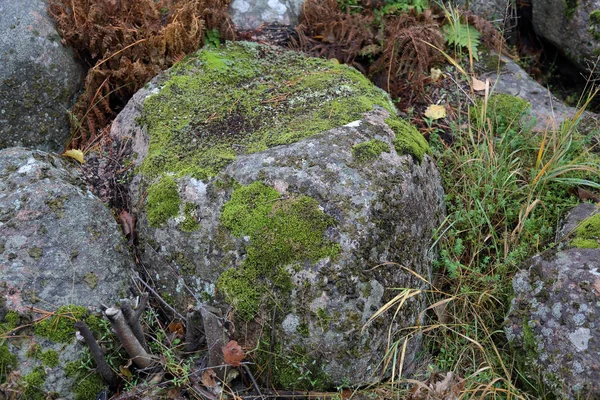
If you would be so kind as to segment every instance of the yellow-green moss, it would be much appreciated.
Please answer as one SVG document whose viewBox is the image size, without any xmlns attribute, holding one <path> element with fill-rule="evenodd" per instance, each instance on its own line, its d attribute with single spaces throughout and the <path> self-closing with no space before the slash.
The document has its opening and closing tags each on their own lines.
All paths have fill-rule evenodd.
<svg viewBox="0 0 600 400">
<path fill-rule="evenodd" d="M 17 356 L 11 353 L 8 348 L 8 344 L 5 339 L 0 339 L 0 384 L 3 384 L 6 380 L 6 378 L 11 371 L 15 368 L 18 362 Z"/>
<path fill-rule="evenodd" d="M 578 0 L 564 0 L 565 14 L 565 16 L 569 19 L 571 19 L 574 15 L 578 6 Z"/>
<path fill-rule="evenodd" d="M 523 117 L 529 114 L 531 107 L 530 103 L 522 98 L 502 93 L 498 93 L 491 96 L 488 100 L 487 107 L 485 110 L 485 115 L 481 116 L 485 105 L 483 101 L 479 100 L 476 105 L 470 112 L 470 118 L 473 125 L 479 129 L 487 126 L 487 120 L 491 122 L 494 133 L 501 136 L 506 130 L 510 128 L 515 130 L 520 128 Z"/>
<path fill-rule="evenodd" d="M 392 128 L 396 135 L 393 141 L 394 147 L 399 154 L 411 154 L 418 162 L 422 162 L 424 155 L 430 151 L 428 143 L 419 131 L 411 124 L 399 118 L 388 118 L 385 122 Z"/>
<path fill-rule="evenodd" d="M 590 13 L 589 20 L 589 31 L 592 36 L 597 40 L 600 40 L 600 10 L 595 10 Z"/>
<path fill-rule="evenodd" d="M 231 304 L 235 306 L 240 317 L 246 319 L 253 318 L 261 301 L 265 298 L 270 289 L 284 294 L 291 290 L 290 278 L 284 267 L 295 262 L 316 261 L 323 258 L 337 256 L 340 247 L 326 239 L 324 235 L 326 229 L 334 225 L 335 221 L 321 210 L 317 201 L 306 196 L 284 198 L 274 189 L 259 181 L 246 186 L 241 186 L 235 189 L 229 202 L 225 204 L 220 219 L 222 224 L 236 237 L 248 236 L 250 240 L 245 261 L 237 268 L 231 268 L 221 275 L 218 286 Z"/>
<path fill-rule="evenodd" d="M 597 214 L 587 219 L 576 229 L 574 238 L 570 244 L 575 247 L 584 248 L 600 248 L 600 214 Z"/>
<path fill-rule="evenodd" d="M 72 390 L 75 395 L 75 400 L 82 400 L 95 399 L 97 396 L 104 388 L 106 386 L 100 375 L 96 373 L 91 374 L 86 373 L 82 376 L 78 376 L 72 388 Z"/>
<path fill-rule="evenodd" d="M 366 142 L 360 143 L 352 147 L 352 153 L 355 160 L 360 163 L 364 163 L 375 159 L 379 157 L 382 152 L 389 152 L 389 144 L 377 139 L 373 139 Z"/>
<path fill-rule="evenodd" d="M 331 383 L 329 377 L 323 370 L 317 357 L 313 354 L 308 353 L 307 349 L 301 346 L 295 345 L 286 350 L 286 355 L 282 357 L 282 345 L 275 345 L 275 354 L 265 353 L 266 356 L 259 357 L 259 364 L 265 364 L 268 358 L 270 363 L 273 367 L 272 371 L 274 384 L 278 387 L 287 388 L 294 390 L 324 390 L 330 387 Z M 263 343 L 263 346 L 268 345 L 268 343 Z"/>
<path fill-rule="evenodd" d="M 190 232 L 198 230 L 201 227 L 197 220 L 196 214 L 196 210 L 197 206 L 192 203 L 186 203 L 184 206 L 184 212 L 183 210 L 184 219 L 180 225 L 181 230 L 185 232 Z"/>
<path fill-rule="evenodd" d="M 176 178 L 188 175 L 197 179 L 204 179 L 214 176 L 241 154 L 253 153 L 277 145 L 288 144 L 361 118 L 362 114 L 379 106 L 395 112 L 389 96 L 377 88 L 355 69 L 322 59 L 308 58 L 296 53 L 250 43 L 237 42 L 218 48 L 206 48 L 180 62 L 169 71 L 159 91 L 145 100 L 139 123 L 147 128 L 150 138 L 148 153 L 138 171 L 152 182 L 148 193 L 157 191 L 152 186 L 159 185 L 165 175 L 171 174 Z M 159 225 L 178 212 L 172 206 L 167 212 L 159 212 L 152 222 Z"/>
<path fill-rule="evenodd" d="M 37 335 L 48 338 L 53 341 L 62 343 L 72 341 L 75 337 L 75 330 L 74 323 L 81 320 L 87 315 L 87 311 L 85 307 L 72 305 L 66 305 L 59 308 L 52 317 L 47 318 L 35 324 L 34 331 Z"/>
<path fill-rule="evenodd" d="M 147 213 L 148 223 L 152 226 L 156 227 L 165 223 L 168 219 L 177 215 L 179 211 L 180 202 L 177 183 L 172 176 L 165 175 L 156 183 L 148 188 L 147 207 Z"/>
<path fill-rule="evenodd" d="M 26 399 L 31 400 L 46 400 L 46 394 L 43 388 L 46 378 L 46 373 L 42 365 L 34 368 L 32 372 L 27 375 L 23 377 L 23 393 Z"/>
<path fill-rule="evenodd" d="M 53 350 L 48 350 L 40 353 L 38 357 L 42 362 L 43 365 L 52 368 L 57 367 L 59 364 L 59 353 Z"/>
</svg>

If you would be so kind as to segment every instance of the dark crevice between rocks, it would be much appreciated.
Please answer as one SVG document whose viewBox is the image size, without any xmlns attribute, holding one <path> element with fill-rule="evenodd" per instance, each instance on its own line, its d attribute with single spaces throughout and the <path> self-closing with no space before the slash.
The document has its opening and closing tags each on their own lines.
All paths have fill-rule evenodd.
<svg viewBox="0 0 600 400">
<path fill-rule="evenodd" d="M 507 42 L 516 48 L 520 60 L 518 63 L 537 81 L 544 86 L 549 88 L 554 95 L 569 106 L 576 107 L 578 102 L 584 93 L 589 75 L 589 71 L 582 71 L 565 56 L 559 49 L 536 34 L 533 27 L 533 20 L 531 0 L 517 1 L 517 17 L 516 28 L 513 35 L 507 35 Z M 600 112 L 600 99 L 594 99 L 587 110 L 594 112 Z"/>
</svg>

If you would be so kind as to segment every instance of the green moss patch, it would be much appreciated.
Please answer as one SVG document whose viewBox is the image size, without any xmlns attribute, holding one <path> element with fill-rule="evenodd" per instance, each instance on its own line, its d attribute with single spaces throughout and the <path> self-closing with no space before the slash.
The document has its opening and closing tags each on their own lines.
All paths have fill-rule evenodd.
<svg viewBox="0 0 600 400">
<path fill-rule="evenodd" d="M 529 102 L 521 98 L 507 94 L 499 93 L 491 96 L 488 101 L 486 106 L 481 99 L 471 111 L 470 119 L 476 128 L 480 128 L 487 127 L 487 121 L 490 121 L 494 133 L 498 135 L 503 135 L 508 129 L 517 130 L 522 127 L 522 118 L 529 114 L 531 107 Z"/>
<path fill-rule="evenodd" d="M 576 229 L 574 238 L 570 244 L 575 247 L 584 248 L 600 248 L 600 214 L 597 214 L 587 219 Z"/>
<path fill-rule="evenodd" d="M 45 381 L 47 376 L 43 366 L 39 366 L 35 367 L 31 373 L 23 377 L 23 393 L 27 399 L 32 400 L 44 400 L 47 398 L 44 390 L 43 389 Z"/>
<path fill-rule="evenodd" d="M 137 171 L 152 182 L 148 192 L 149 219 L 156 227 L 179 211 L 172 201 L 174 197 L 173 185 L 162 180 L 170 174 L 175 178 L 190 176 L 200 180 L 213 177 L 240 155 L 260 151 L 276 145 L 288 144 L 359 119 L 376 105 L 393 113 L 394 109 L 388 95 L 368 81 L 361 73 L 352 68 L 325 60 L 305 57 L 297 53 L 251 43 L 230 43 L 220 48 L 206 48 L 180 62 L 168 72 L 159 91 L 145 100 L 139 123 L 147 128 L 150 138 L 148 154 Z M 158 195 L 163 192 L 166 185 L 169 193 Z M 161 185 L 160 190 L 153 186 Z"/>
<path fill-rule="evenodd" d="M 420 132 L 411 124 L 401 119 L 395 118 L 388 118 L 385 121 L 395 133 L 396 135 L 393 141 L 394 147 L 399 154 L 411 154 L 418 162 L 422 162 L 424 155 L 430 152 L 429 146 L 427 142 Z"/>
<path fill-rule="evenodd" d="M 360 143 L 352 147 L 352 153 L 355 160 L 360 163 L 365 163 L 373 160 L 379 157 L 382 152 L 389 152 L 389 144 L 377 139 L 373 139 L 366 142 Z"/>
<path fill-rule="evenodd" d="M 163 176 L 160 180 L 148 189 L 147 206 L 147 216 L 149 224 L 155 227 L 165 223 L 169 218 L 177 215 L 179 211 L 179 207 L 180 203 L 177 183 L 172 176 Z"/>
<path fill-rule="evenodd" d="M 82 320 L 87 316 L 87 310 L 85 307 L 72 305 L 68 305 L 62 306 L 54 313 L 54 315 L 35 324 L 34 331 L 38 336 L 46 337 L 55 342 L 63 343 L 72 341 L 75 337 L 76 330 L 74 326 L 75 322 Z M 95 324 L 91 322 L 94 320 L 93 318 L 88 318 L 87 322 L 91 330 Z"/>
<path fill-rule="evenodd" d="M 590 13 L 589 20 L 589 31 L 592 36 L 597 40 L 600 40 L 600 10 L 595 10 Z"/>
<path fill-rule="evenodd" d="M 316 261 L 323 258 L 337 256 L 340 247 L 325 238 L 325 230 L 334 225 L 335 221 L 321 210 L 317 201 L 307 196 L 284 198 L 274 189 L 260 182 L 255 182 L 246 186 L 241 186 L 235 189 L 229 202 L 225 205 L 220 218 L 223 225 L 236 237 L 248 236 L 250 240 L 245 261 L 237 268 L 232 268 L 224 272 L 220 277 L 218 287 L 225 295 L 228 302 L 236 307 L 239 316 L 248 320 L 254 317 L 263 298 L 274 289 L 285 294 L 291 290 L 291 282 L 285 266 L 295 262 Z"/>
</svg>

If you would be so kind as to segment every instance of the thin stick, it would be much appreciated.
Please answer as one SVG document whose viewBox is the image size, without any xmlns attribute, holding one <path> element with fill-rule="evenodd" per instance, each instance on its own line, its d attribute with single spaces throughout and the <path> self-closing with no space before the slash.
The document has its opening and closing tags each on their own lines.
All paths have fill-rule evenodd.
<svg viewBox="0 0 600 400">
<path fill-rule="evenodd" d="M 117 376 L 107 363 L 103 352 L 86 323 L 83 321 L 79 321 L 75 323 L 75 327 L 83 337 L 94 359 L 99 373 L 103 379 L 109 386 L 113 387 L 117 385 Z"/>
</svg>

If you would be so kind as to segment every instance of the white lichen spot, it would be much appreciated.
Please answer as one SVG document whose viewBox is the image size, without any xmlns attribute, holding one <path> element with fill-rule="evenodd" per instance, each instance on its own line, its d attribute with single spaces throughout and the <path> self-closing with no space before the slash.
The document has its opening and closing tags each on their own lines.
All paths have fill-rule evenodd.
<svg viewBox="0 0 600 400">
<path fill-rule="evenodd" d="M 207 186 L 203 181 L 194 178 L 190 178 L 189 184 L 185 188 L 185 197 L 190 201 L 196 202 L 200 202 L 200 200 L 206 196 Z"/>
<path fill-rule="evenodd" d="M 362 121 L 360 120 L 355 120 L 357 121 L 353 121 L 343 126 L 348 127 L 359 127 L 361 125 Z"/>
<path fill-rule="evenodd" d="M 585 351 L 588 347 L 588 343 L 591 338 L 590 329 L 586 328 L 579 328 L 570 334 L 569 335 L 569 339 L 575 348 L 579 351 Z"/>
<path fill-rule="evenodd" d="M 273 164 L 275 162 L 275 158 L 271 156 L 267 157 L 262 160 L 262 163 L 264 166 Z"/>
<path fill-rule="evenodd" d="M 300 319 L 299 317 L 295 315 L 290 313 L 285 318 L 282 323 L 282 327 L 284 331 L 287 335 L 291 335 L 295 333 L 300 323 Z"/>
<path fill-rule="evenodd" d="M 574 361 L 573 364 L 572 371 L 576 374 L 581 374 L 583 371 L 584 373 L 584 368 L 582 366 L 578 361 Z"/>
<path fill-rule="evenodd" d="M 552 315 L 557 319 L 561 317 L 562 313 L 562 305 L 561 303 L 557 303 L 552 306 Z"/>
<path fill-rule="evenodd" d="M 583 325 L 586 320 L 586 319 L 585 315 L 581 313 L 578 313 L 573 316 L 573 320 L 576 326 L 580 326 Z"/>
<path fill-rule="evenodd" d="M 35 164 L 36 164 L 36 160 L 32 157 L 28 159 L 26 164 L 20 167 L 17 172 L 21 174 L 25 174 L 29 172 L 33 169 Z"/>
</svg>

